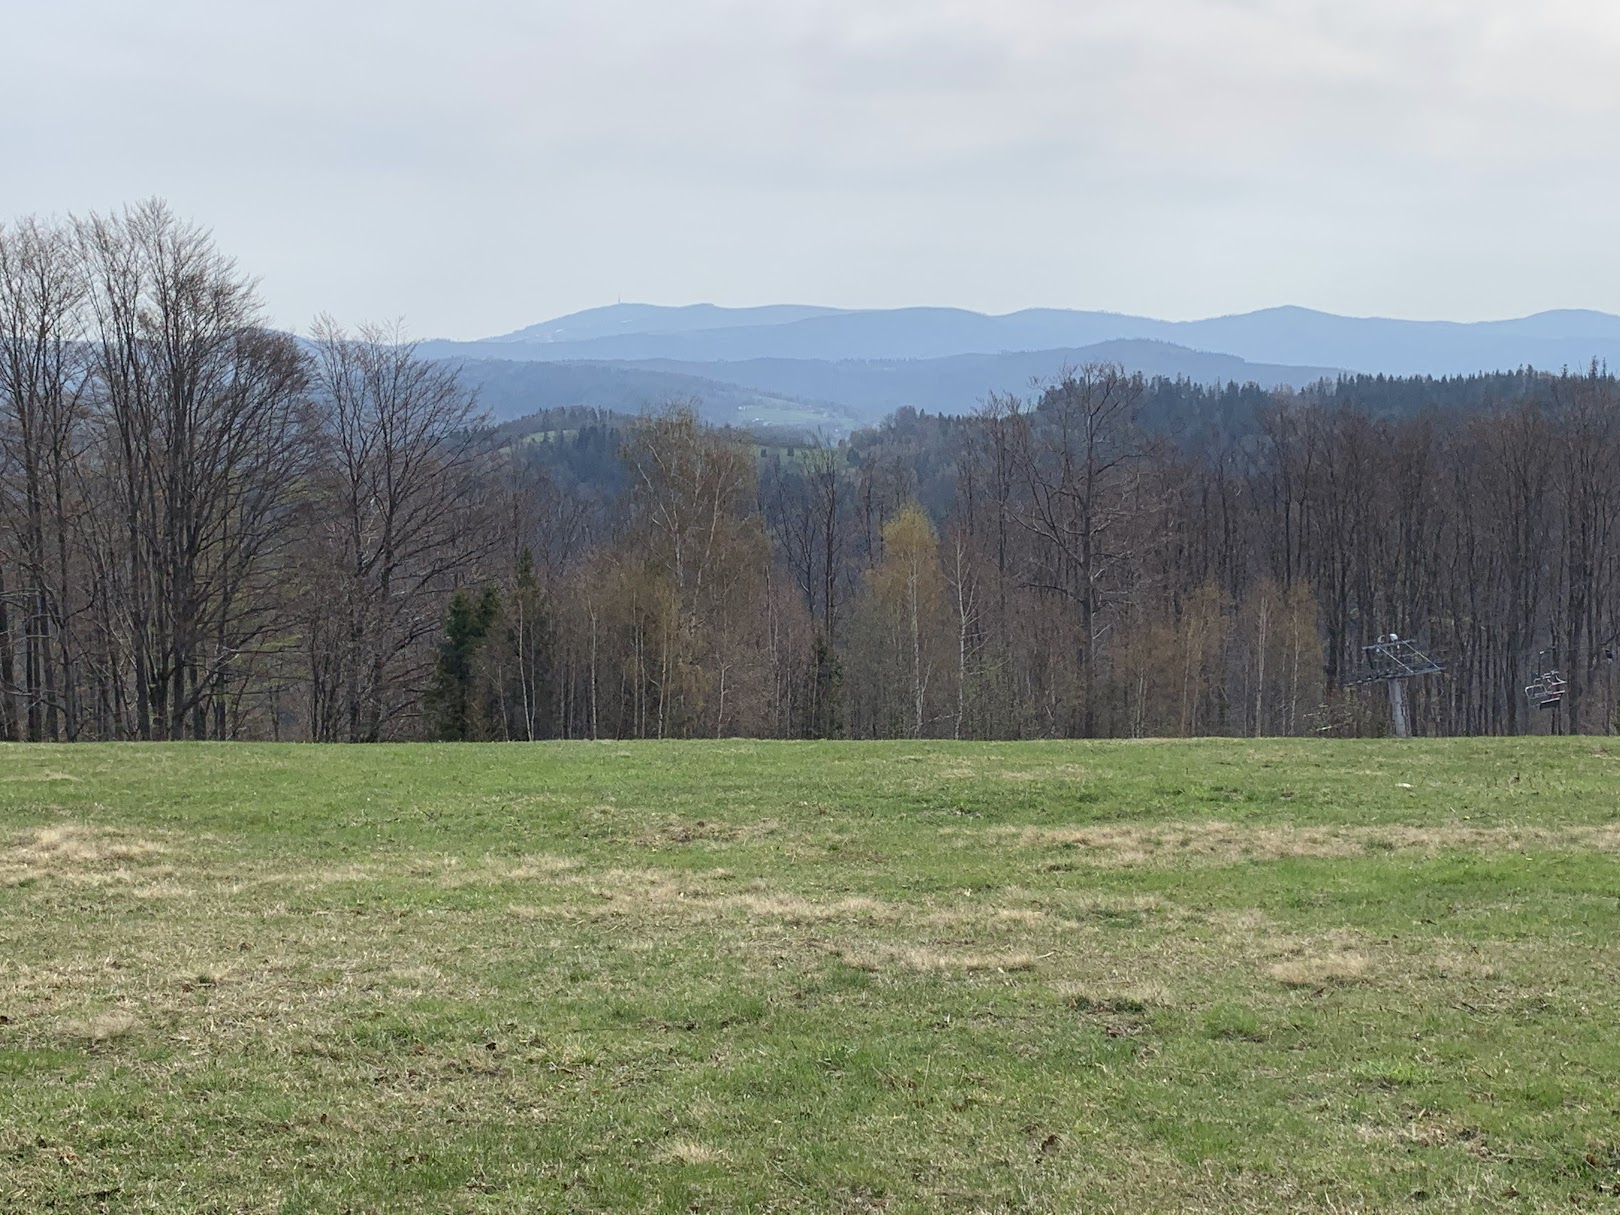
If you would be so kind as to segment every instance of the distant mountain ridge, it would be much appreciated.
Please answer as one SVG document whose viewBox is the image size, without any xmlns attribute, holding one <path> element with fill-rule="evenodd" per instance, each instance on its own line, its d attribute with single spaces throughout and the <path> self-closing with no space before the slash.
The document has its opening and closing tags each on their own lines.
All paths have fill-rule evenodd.
<svg viewBox="0 0 1620 1215">
<path fill-rule="evenodd" d="M 1551 370 L 1584 366 L 1594 358 L 1620 366 L 1620 316 L 1585 310 L 1548 311 L 1521 318 L 1480 322 L 1417 321 L 1339 316 L 1292 306 L 1191 321 L 1170 321 L 1106 312 L 1032 309 L 997 316 L 951 308 L 842 310 L 793 305 L 730 309 L 703 304 L 685 307 L 621 304 L 566 316 L 477 343 L 429 343 L 435 353 L 542 360 L 728 362 L 765 358 L 822 360 L 947 358 L 958 355 L 1082 348 L 1109 341 L 1150 340 L 1273 366 L 1326 367 L 1366 373 L 1456 375 L 1529 365 Z"/>
<path fill-rule="evenodd" d="M 576 342 L 634 334 L 670 334 L 740 326 L 781 324 L 844 311 L 836 308 L 792 305 L 774 305 L 746 308 L 726 308 L 708 304 L 666 306 L 622 303 L 575 313 L 484 340 L 503 343 L 554 342 Z"/>
<path fill-rule="evenodd" d="M 421 354 L 457 362 L 500 417 L 567 404 L 635 410 L 678 398 L 699 398 L 712 420 L 812 425 L 839 430 L 874 421 L 902 405 L 940 413 L 970 410 L 994 392 L 1021 394 L 1066 366 L 1091 361 L 1117 362 L 1134 371 L 1211 385 L 1231 383 L 1296 388 L 1349 373 L 1454 376 L 1531 367 L 1543 370 L 1583 369 L 1594 360 L 1620 368 L 1620 316 L 1588 310 L 1562 310 L 1487 322 L 1414 321 L 1340 316 L 1293 306 L 1190 321 L 1166 321 L 1109 312 L 1031 309 L 1000 315 L 933 307 L 859 311 L 793 304 L 731 309 L 708 304 L 674 307 L 622 303 L 564 316 L 476 342 L 424 341 Z"/>
</svg>

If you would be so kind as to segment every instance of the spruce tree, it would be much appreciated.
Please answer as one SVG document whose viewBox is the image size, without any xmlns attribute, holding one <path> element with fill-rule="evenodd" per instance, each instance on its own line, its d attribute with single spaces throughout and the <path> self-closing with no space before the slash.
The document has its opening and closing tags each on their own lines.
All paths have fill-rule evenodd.
<svg viewBox="0 0 1620 1215">
<path fill-rule="evenodd" d="M 431 731 L 436 738 L 445 741 L 469 741 L 477 736 L 478 717 L 475 692 L 475 660 L 500 610 L 498 592 L 491 586 L 475 602 L 465 589 L 456 590 L 448 607 L 444 638 L 441 642 L 434 677 L 427 694 L 426 705 Z"/>
</svg>

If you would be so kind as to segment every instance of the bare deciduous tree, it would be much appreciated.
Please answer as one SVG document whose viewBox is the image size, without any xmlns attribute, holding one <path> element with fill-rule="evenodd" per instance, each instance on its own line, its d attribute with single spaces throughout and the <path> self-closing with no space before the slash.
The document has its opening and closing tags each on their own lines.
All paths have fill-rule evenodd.
<svg viewBox="0 0 1620 1215">
<path fill-rule="evenodd" d="M 311 731 L 316 738 L 373 741 L 399 732 L 417 709 L 431 666 L 430 640 L 438 633 L 442 604 L 456 578 L 496 547 L 498 532 L 485 504 L 483 436 L 475 399 L 460 386 L 452 369 L 417 358 L 414 347 L 395 329 L 365 327 L 354 337 L 324 317 L 315 326 L 313 383 L 319 408 L 314 429 L 318 455 L 310 474 L 309 516 L 315 557 L 303 624 L 309 673 Z"/>
</svg>

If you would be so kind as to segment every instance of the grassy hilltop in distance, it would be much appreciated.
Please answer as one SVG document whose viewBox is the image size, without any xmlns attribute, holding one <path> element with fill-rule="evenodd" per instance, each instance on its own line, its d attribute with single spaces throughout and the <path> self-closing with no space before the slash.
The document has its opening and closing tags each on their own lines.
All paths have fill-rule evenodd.
<svg viewBox="0 0 1620 1215">
<path fill-rule="evenodd" d="M 1197 321 L 1171 322 L 1104 312 L 1033 309 L 997 316 L 946 308 L 847 310 L 786 305 L 738 309 L 621 304 L 566 316 L 477 342 L 424 342 L 424 355 L 459 361 L 501 418 L 558 406 L 587 405 L 630 412 L 670 397 L 701 397 L 710 421 L 845 429 L 874 422 L 902 405 L 949 414 L 971 411 L 992 392 L 1027 393 L 1031 380 L 1089 362 L 1118 362 L 1130 370 L 1205 384 L 1247 383 L 1296 389 L 1346 373 L 1451 376 L 1533 367 L 1543 370 L 1583 369 L 1595 360 L 1620 367 L 1620 317 L 1583 310 L 1551 311 L 1513 320 L 1467 323 L 1341 317 L 1291 306 Z"/>
<path fill-rule="evenodd" d="M 1620 1005 L 1616 1001 L 1616 754 L 1604 739 L 1372 742 L 1284 740 L 1159 743 L 680 743 L 377 747 L 90 745 L 6 749 L 0 801 L 0 1210 L 257 1211 L 1558 1211 L 1610 1208 L 1620 1187 Z"/>
</svg>

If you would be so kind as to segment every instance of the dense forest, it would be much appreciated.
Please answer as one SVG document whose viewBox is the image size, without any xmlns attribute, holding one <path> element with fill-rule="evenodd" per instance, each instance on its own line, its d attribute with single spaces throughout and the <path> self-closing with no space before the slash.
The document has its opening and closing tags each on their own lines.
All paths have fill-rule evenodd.
<svg viewBox="0 0 1620 1215">
<path fill-rule="evenodd" d="M 553 737 L 1049 737 L 1385 733 L 1390 723 L 1382 689 L 1368 684 L 1364 647 L 1390 631 L 1417 639 L 1447 670 L 1409 687 L 1419 733 L 1611 732 L 1616 726 L 1615 654 L 1620 636 L 1620 386 L 1602 369 L 1448 379 L 1344 378 L 1295 393 L 1144 379 L 1111 365 L 1059 368 L 1026 398 L 994 397 L 968 417 L 905 410 L 840 442 L 787 432 L 756 434 L 704 426 L 690 402 L 661 402 L 639 417 L 570 407 L 491 427 L 451 365 L 424 359 L 394 331 L 319 323 L 306 341 L 267 328 L 253 283 L 204 233 L 151 202 L 111 216 L 0 227 L 0 738 L 531 739 Z M 1552 666 L 1569 680 L 1557 710 L 1538 711 L 1524 687 Z"/>
</svg>

